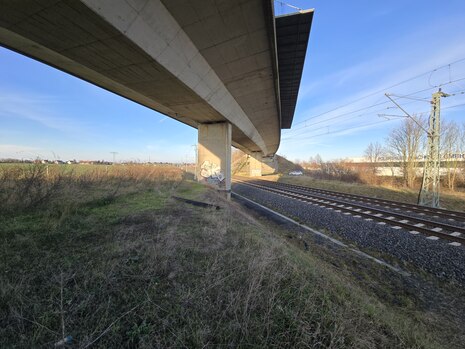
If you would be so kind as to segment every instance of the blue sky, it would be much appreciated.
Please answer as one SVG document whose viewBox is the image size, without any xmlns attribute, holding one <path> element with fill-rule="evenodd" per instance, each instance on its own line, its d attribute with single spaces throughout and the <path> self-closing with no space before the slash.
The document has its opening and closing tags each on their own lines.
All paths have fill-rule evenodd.
<svg viewBox="0 0 465 349">
<path fill-rule="evenodd" d="M 427 0 L 368 1 L 364 0 L 288 1 L 299 8 L 315 8 L 315 14 L 297 108 L 292 129 L 283 131 L 283 140 L 278 153 L 290 159 L 306 159 L 318 153 L 325 159 L 361 156 L 369 142 L 383 142 L 390 130 L 399 124 L 400 119 L 382 122 L 379 113 L 400 114 L 384 96 L 385 92 L 404 95 L 423 90 L 413 96 L 428 99 L 440 84 L 445 92 L 465 92 L 465 80 L 451 82 L 465 77 L 465 59 L 448 67 L 448 64 L 465 58 L 465 2 L 461 0 L 449 0 L 440 4 Z M 164 161 L 193 161 L 197 135 L 196 130 L 64 73 L 0 47 L 0 157 L 66 159 L 112 159 L 111 151 L 118 152 L 117 160 Z M 453 107 L 465 103 L 465 94 L 444 98 L 442 118 L 465 123 L 465 106 Z M 428 112 L 429 103 L 400 98 L 399 102 L 411 113 Z M 277 14 L 290 12 L 290 7 L 276 3 Z M 394 85 L 421 74 L 418 78 L 399 85 Z M 385 102 L 375 107 L 369 106 Z"/>
</svg>

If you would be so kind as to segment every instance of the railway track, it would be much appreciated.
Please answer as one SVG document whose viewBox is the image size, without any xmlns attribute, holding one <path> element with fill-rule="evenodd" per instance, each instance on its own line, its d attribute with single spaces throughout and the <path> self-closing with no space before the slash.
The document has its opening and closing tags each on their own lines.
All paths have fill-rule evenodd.
<svg viewBox="0 0 465 349">
<path fill-rule="evenodd" d="M 404 228 L 412 234 L 424 234 L 430 239 L 446 239 L 454 246 L 465 245 L 465 228 L 456 224 L 440 222 L 434 219 L 441 218 L 456 223 L 465 222 L 465 214 L 459 212 L 428 208 L 415 205 L 398 203 L 391 201 L 329 191 L 279 183 L 257 180 L 234 179 L 235 183 L 247 185 L 293 199 L 298 200 L 356 217 L 378 222 L 378 224 L 389 224 L 395 229 Z M 420 213 L 429 218 L 427 219 L 407 215 L 400 211 Z"/>
<path fill-rule="evenodd" d="M 348 201 L 359 202 L 364 202 L 368 204 L 372 204 L 378 206 L 382 206 L 388 209 L 399 210 L 405 210 L 405 212 L 409 213 L 413 212 L 422 215 L 427 215 L 436 218 L 441 218 L 453 221 L 465 222 L 465 212 L 461 212 L 437 208 L 433 208 L 417 205 L 415 204 L 403 203 L 390 200 L 382 199 L 359 195 L 342 193 L 340 192 L 301 186 L 283 183 L 278 183 L 270 182 L 273 186 L 285 188 L 290 188 L 310 193 L 315 193 L 337 197 Z"/>
</svg>

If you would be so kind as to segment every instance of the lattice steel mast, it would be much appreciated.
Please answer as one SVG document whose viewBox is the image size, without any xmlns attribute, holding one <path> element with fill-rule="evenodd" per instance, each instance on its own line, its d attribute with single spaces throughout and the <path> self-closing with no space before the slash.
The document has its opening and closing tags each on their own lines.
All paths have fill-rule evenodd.
<svg viewBox="0 0 465 349">
<path fill-rule="evenodd" d="M 441 97 L 445 97 L 450 96 L 439 89 L 439 91 L 433 94 L 431 103 L 432 107 L 429 122 L 427 152 L 427 156 L 424 162 L 424 170 L 422 184 L 418 199 L 418 204 L 433 207 L 440 207 L 440 103 Z"/>
</svg>

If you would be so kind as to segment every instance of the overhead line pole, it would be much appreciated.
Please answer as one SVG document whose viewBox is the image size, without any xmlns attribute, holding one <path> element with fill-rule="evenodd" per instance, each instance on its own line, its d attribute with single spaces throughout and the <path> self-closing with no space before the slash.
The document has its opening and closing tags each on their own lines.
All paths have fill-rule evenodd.
<svg viewBox="0 0 465 349">
<path fill-rule="evenodd" d="M 404 109 L 392 98 L 391 99 L 390 94 L 386 93 L 385 92 L 385 96 L 391 100 L 398 108 L 406 114 L 406 116 L 413 120 L 419 127 L 427 133 L 429 133 L 429 131 L 424 128 L 419 122 Z"/>
<path fill-rule="evenodd" d="M 443 93 L 440 88 L 439 91 L 433 94 L 431 104 L 432 105 L 431 112 L 429 119 L 429 129 L 427 130 L 413 117 L 394 100 L 389 94 L 385 94 L 391 101 L 423 130 L 427 133 L 428 142 L 426 159 L 424 159 L 422 185 L 418 197 L 418 204 L 436 208 L 440 207 L 440 101 L 441 97 L 447 97 L 450 95 Z"/>
<path fill-rule="evenodd" d="M 438 208 L 440 205 L 440 103 L 441 97 L 446 97 L 450 96 L 439 89 L 439 91 L 433 94 L 431 103 L 432 105 L 429 121 L 428 144 L 428 151 L 426 160 L 424 162 L 424 170 L 422 184 L 418 199 L 418 204 Z"/>
</svg>

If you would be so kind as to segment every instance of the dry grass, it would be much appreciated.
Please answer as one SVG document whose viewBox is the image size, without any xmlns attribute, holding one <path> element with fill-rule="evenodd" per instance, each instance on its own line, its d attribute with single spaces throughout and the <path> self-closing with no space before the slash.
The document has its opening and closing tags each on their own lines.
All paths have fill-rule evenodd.
<svg viewBox="0 0 465 349">
<path fill-rule="evenodd" d="M 92 180 L 83 186 L 74 176 L 70 187 L 61 186 L 47 201 L 30 209 L 5 212 L 0 230 L 1 248 L 0 271 L 0 347 L 11 348 L 51 347 L 65 336 L 72 335 L 75 348 L 99 347 L 103 348 L 126 347 L 150 348 L 209 347 L 226 346 L 230 347 L 363 348 L 433 348 L 440 347 L 422 323 L 384 304 L 355 286 L 325 263 L 290 244 L 250 218 L 241 209 L 224 201 L 213 193 L 194 183 L 182 181 L 182 174 L 175 170 L 168 175 L 149 175 L 146 169 L 134 169 L 106 176 L 91 175 Z M 224 207 L 218 211 L 191 206 L 169 199 L 172 194 L 209 201 Z M 61 193 L 65 197 L 76 195 L 76 204 L 59 205 Z M 117 183 L 122 183 L 111 201 L 105 199 Z"/>
<path fill-rule="evenodd" d="M 110 201 L 121 194 L 127 194 L 131 191 L 136 192 L 142 187 L 149 186 L 154 183 L 161 183 L 171 181 L 180 181 L 185 175 L 181 169 L 167 166 L 121 165 L 112 166 L 94 165 L 74 165 L 70 166 L 38 164 L 29 164 L 25 165 L 0 165 L 0 214 L 15 212 L 29 211 L 55 205 L 62 207 L 66 205 L 74 205 L 94 200 Z"/>
<path fill-rule="evenodd" d="M 274 181 L 278 181 L 284 183 L 293 184 L 322 189 L 337 191 L 352 194 L 362 195 L 390 200 L 416 204 L 418 197 L 418 190 L 415 190 L 403 187 L 393 186 L 387 184 L 381 185 L 371 185 L 360 183 L 350 182 L 346 182 L 335 180 L 326 180 L 318 179 L 308 176 L 285 176 L 276 175 L 263 177 L 263 179 Z M 452 210 L 461 211 L 465 211 L 465 193 L 461 192 L 442 191 L 441 196 L 441 207 Z"/>
</svg>

